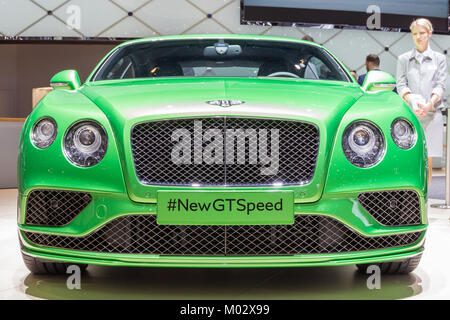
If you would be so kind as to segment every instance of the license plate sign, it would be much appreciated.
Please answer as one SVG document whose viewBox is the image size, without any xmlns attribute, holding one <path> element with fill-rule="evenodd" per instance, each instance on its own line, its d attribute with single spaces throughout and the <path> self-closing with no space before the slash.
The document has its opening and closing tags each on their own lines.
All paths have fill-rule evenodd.
<svg viewBox="0 0 450 320">
<path fill-rule="evenodd" d="M 290 224 L 294 224 L 294 205 L 293 192 L 289 191 L 285 191 L 263 192 L 259 191 L 231 192 L 207 191 L 159 191 L 157 197 L 158 204 L 157 223 L 164 225 L 269 225 Z"/>
</svg>

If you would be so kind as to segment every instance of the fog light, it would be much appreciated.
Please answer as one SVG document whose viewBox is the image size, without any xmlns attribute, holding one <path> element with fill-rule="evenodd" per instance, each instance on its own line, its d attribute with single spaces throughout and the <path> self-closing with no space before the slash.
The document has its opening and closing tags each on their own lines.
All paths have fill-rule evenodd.
<svg viewBox="0 0 450 320">
<path fill-rule="evenodd" d="M 391 135 L 393 139 L 397 146 L 403 149 L 409 149 L 413 147 L 416 141 L 417 137 L 416 133 L 413 126 L 408 120 L 404 119 L 397 119 L 392 123 L 391 130 Z"/>
<path fill-rule="evenodd" d="M 57 128 L 56 124 L 54 120 L 50 118 L 44 118 L 35 123 L 33 128 L 32 133 L 31 139 L 34 145 L 39 148 L 43 149 L 48 147 L 52 144 L 56 137 L 57 132 Z"/>
</svg>

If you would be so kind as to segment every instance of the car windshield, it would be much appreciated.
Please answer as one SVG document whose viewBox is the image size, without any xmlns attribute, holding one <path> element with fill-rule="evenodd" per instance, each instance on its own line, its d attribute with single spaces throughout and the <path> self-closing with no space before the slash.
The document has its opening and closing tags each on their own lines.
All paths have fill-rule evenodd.
<svg viewBox="0 0 450 320">
<path fill-rule="evenodd" d="M 187 77 L 275 77 L 333 80 L 350 82 L 349 76 L 334 58 L 325 50 L 312 44 L 286 41 L 235 39 L 185 39 L 181 40 L 163 40 L 132 44 L 119 48 L 101 65 L 93 77 L 91 81 L 138 78 Z"/>
</svg>

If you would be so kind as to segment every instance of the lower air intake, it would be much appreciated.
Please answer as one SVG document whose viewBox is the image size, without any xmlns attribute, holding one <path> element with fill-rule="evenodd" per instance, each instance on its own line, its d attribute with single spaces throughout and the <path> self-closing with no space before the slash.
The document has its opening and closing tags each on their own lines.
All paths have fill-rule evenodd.
<svg viewBox="0 0 450 320">
<path fill-rule="evenodd" d="M 27 199 L 25 223 L 30 225 L 49 226 L 63 226 L 69 223 L 80 213 L 85 209 L 92 200 L 92 196 L 88 193 L 82 192 L 67 191 L 59 190 L 33 190 L 29 195 Z"/>
<path fill-rule="evenodd" d="M 409 190 L 396 190 L 392 191 L 385 191 L 369 192 L 359 193 L 358 200 L 363 207 L 368 212 L 381 224 L 387 226 L 396 226 L 419 225 L 421 224 L 421 208 L 419 196 L 415 191 Z"/>
<path fill-rule="evenodd" d="M 75 237 L 25 232 L 25 236 L 33 243 L 40 246 L 95 252 L 133 254 L 189 255 L 228 256 L 318 254 L 352 252 L 390 248 L 411 245 L 418 241 L 422 233 L 417 232 L 385 236 L 367 237 L 360 235 L 333 218 L 309 215 L 296 215 L 294 225 L 234 226 L 173 226 L 156 224 L 156 215 L 131 215 L 117 218 L 90 234 L 83 237 Z"/>
</svg>

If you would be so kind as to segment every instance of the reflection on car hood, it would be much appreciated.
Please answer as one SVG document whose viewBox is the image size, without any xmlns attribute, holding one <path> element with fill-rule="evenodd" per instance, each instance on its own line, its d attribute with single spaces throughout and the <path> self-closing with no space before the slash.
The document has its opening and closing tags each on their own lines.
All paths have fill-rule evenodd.
<svg viewBox="0 0 450 320">
<path fill-rule="evenodd" d="M 121 122 L 172 117 L 177 117 L 225 115 L 233 115 L 307 119 L 329 122 L 333 119 L 341 119 L 343 115 L 348 109 L 363 93 L 360 87 L 350 83 L 326 81 L 313 81 L 286 79 L 247 79 L 187 78 L 169 79 L 158 79 L 120 81 L 97 84 L 89 84 L 84 86 L 81 92 L 94 102 L 105 113 L 109 119 L 116 119 Z M 239 100 L 244 103 L 226 107 L 207 103 L 212 100 Z"/>
</svg>

